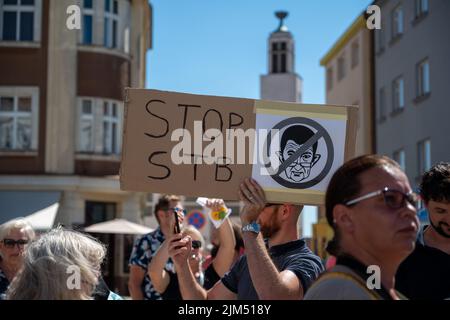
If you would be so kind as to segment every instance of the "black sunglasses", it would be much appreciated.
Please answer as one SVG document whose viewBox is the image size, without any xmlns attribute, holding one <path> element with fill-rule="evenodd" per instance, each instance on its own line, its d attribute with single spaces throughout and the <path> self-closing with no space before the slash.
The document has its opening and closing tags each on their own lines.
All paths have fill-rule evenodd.
<svg viewBox="0 0 450 320">
<path fill-rule="evenodd" d="M 21 239 L 20 240 L 8 239 L 4 238 L 2 241 L 5 246 L 6 247 L 10 249 L 15 247 L 16 245 L 20 247 L 22 247 L 26 245 L 30 241 Z"/>
<path fill-rule="evenodd" d="M 192 240 L 192 248 L 195 249 L 201 248 L 202 244 L 200 240 Z"/>
</svg>

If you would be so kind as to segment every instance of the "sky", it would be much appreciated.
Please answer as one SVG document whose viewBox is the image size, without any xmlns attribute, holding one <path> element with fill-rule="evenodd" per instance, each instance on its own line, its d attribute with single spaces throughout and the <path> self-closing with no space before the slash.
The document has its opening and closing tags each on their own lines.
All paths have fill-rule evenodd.
<svg viewBox="0 0 450 320">
<path fill-rule="evenodd" d="M 295 70 L 303 79 L 303 103 L 325 104 L 325 72 L 319 61 L 358 16 L 362 12 L 371 4 L 373 0 L 150 0 L 153 7 L 153 47 L 147 54 L 147 88 L 188 93 L 260 99 L 260 75 L 267 74 L 267 41 L 270 34 L 279 24 L 274 12 L 280 10 L 288 11 L 289 14 L 284 23 L 295 38 Z M 310 225 L 315 219 L 313 212 L 308 210 L 303 215 L 305 236 L 310 236 L 311 232 Z"/>
</svg>

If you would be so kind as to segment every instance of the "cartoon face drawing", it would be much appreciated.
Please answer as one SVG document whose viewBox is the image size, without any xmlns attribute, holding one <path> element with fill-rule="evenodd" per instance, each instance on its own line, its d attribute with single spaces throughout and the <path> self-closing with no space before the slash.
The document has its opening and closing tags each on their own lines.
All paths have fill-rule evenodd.
<svg viewBox="0 0 450 320">
<path fill-rule="evenodd" d="M 288 167 L 279 175 L 284 179 L 291 182 L 297 183 L 307 179 L 310 175 L 312 167 L 317 163 L 321 156 L 322 155 L 316 153 L 318 142 L 315 142 L 312 146 L 303 151 L 300 156 L 289 164 Z M 277 154 L 282 164 L 293 155 L 301 148 L 304 143 L 314 136 L 314 132 L 307 127 L 302 125 L 294 125 L 285 130 L 281 139 L 281 150 Z"/>
</svg>

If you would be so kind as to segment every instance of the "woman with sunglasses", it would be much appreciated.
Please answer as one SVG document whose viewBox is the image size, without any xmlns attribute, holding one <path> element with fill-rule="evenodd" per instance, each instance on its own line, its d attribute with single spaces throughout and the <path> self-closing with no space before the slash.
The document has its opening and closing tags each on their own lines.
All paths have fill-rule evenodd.
<svg viewBox="0 0 450 320">
<path fill-rule="evenodd" d="M 351 299 L 362 300 L 373 299 L 396 300 L 404 297 L 395 290 L 395 274 L 400 264 L 414 249 L 419 223 L 416 213 L 417 197 L 411 190 L 407 177 L 396 162 L 384 156 L 369 155 L 356 158 L 346 163 L 335 172 L 327 188 L 325 203 L 327 221 L 334 231 L 334 238 L 328 245 L 327 251 L 337 257 L 336 266 L 319 278 L 306 293 L 305 299 L 313 300 L 332 299 Z"/>
<path fill-rule="evenodd" d="M 0 228 L 0 298 L 1 300 L 12 280 L 16 275 L 23 263 L 23 255 L 26 245 L 35 238 L 35 233 L 30 224 L 23 219 L 15 219 L 1 225 Z"/>
<path fill-rule="evenodd" d="M 172 237 L 165 240 L 152 259 L 148 269 L 148 273 L 154 287 L 161 295 L 163 300 L 182 300 L 176 273 L 170 271 L 164 268 L 169 257 L 168 248 L 170 241 Z M 190 267 L 198 282 L 203 286 L 204 282 L 204 274 L 201 265 L 203 259 L 202 250 L 204 246 L 204 240 L 202 235 L 195 227 L 188 225 L 181 230 L 181 234 L 192 237 L 192 254 L 189 260 Z"/>
</svg>

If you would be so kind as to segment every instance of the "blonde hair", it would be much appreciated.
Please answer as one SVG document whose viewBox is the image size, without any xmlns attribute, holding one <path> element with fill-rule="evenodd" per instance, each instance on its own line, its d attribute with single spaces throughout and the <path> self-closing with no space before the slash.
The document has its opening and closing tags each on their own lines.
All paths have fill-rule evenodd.
<svg viewBox="0 0 450 320">
<path fill-rule="evenodd" d="M 205 241 L 203 236 L 200 231 L 193 226 L 192 225 L 188 225 L 184 227 L 183 228 L 181 232 L 181 233 L 185 235 L 195 235 L 200 239 L 203 249 L 205 246 Z"/>
<path fill-rule="evenodd" d="M 6 295 L 7 299 L 16 300 L 68 300 L 91 299 L 92 292 L 86 289 L 86 285 L 90 286 L 92 290 L 97 284 L 101 265 L 106 253 L 106 247 L 90 236 L 74 231 L 58 227 L 41 236 L 38 240 L 28 246 L 24 258 L 24 264 L 10 285 Z M 77 281 L 71 282 L 76 276 L 80 276 L 77 287 Z M 79 270 L 79 274 L 73 273 Z"/>
</svg>

